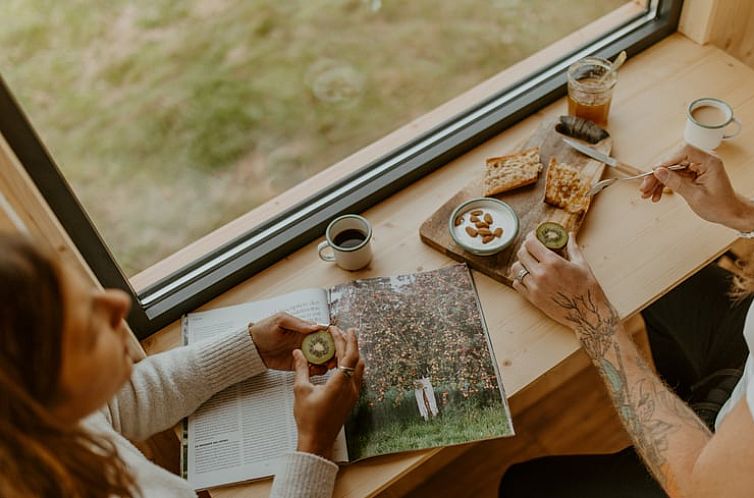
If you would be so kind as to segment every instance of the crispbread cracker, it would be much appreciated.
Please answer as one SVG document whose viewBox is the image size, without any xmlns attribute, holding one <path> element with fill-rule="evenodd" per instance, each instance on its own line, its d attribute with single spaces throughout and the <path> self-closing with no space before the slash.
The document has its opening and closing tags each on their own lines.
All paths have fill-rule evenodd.
<svg viewBox="0 0 754 498">
<path fill-rule="evenodd" d="M 485 196 L 491 196 L 536 182 L 542 169 L 539 154 L 539 147 L 534 147 L 516 153 L 500 157 L 486 159 L 486 167 L 484 181 Z"/>
<path fill-rule="evenodd" d="M 587 195 L 589 188 L 589 184 L 582 178 L 580 170 L 566 163 L 559 163 L 553 156 L 550 160 L 546 178 L 544 202 L 553 206 L 561 208 L 570 213 L 575 214 L 583 213 L 588 209 L 590 199 Z"/>
</svg>

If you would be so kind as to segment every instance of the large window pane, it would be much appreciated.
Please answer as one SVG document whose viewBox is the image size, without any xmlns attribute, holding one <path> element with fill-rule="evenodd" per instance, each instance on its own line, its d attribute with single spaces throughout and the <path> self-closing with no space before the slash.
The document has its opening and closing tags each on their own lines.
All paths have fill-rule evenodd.
<svg viewBox="0 0 754 498">
<path fill-rule="evenodd" d="M 0 3 L 0 69 L 126 273 L 132 275 L 424 113 L 536 51 L 626 3 L 622 0 L 370 0 L 149 0 L 104 2 L 93 0 L 5 0 Z"/>
</svg>

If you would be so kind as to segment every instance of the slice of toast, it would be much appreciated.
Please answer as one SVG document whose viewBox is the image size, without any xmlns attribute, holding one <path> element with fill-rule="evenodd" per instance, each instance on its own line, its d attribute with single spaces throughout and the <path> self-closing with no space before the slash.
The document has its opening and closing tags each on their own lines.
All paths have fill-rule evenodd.
<svg viewBox="0 0 754 498">
<path fill-rule="evenodd" d="M 538 146 L 515 153 L 500 157 L 486 159 L 486 169 L 483 183 L 485 196 L 490 196 L 531 184 L 536 182 L 542 169 Z"/>
<path fill-rule="evenodd" d="M 547 172 L 545 188 L 545 197 L 544 202 L 551 205 L 565 210 L 570 213 L 577 214 L 585 212 L 589 208 L 590 199 L 587 195 L 589 188 L 589 184 L 582 178 L 580 170 L 566 163 L 560 163 L 553 157 L 550 161 Z"/>
</svg>

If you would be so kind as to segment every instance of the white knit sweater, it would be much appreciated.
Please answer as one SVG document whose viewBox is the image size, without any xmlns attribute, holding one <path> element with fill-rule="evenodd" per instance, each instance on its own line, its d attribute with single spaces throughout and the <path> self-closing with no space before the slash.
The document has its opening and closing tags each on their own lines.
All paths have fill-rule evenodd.
<svg viewBox="0 0 754 498">
<path fill-rule="evenodd" d="M 87 418 L 82 424 L 91 431 L 104 435 L 114 442 L 121 457 L 135 477 L 144 498 L 193 498 L 197 496 L 186 481 L 149 461 L 130 441 L 143 441 L 152 435 L 172 427 L 195 410 L 214 394 L 236 383 L 265 371 L 265 367 L 248 333 L 244 330 L 215 339 L 176 349 L 149 357 L 136 364 L 130 380 L 104 408 Z M 334 463 L 311 454 L 296 452 L 286 456 L 280 471 L 274 478 L 271 496 L 276 498 L 289 497 L 325 498 L 331 497 L 338 468 Z"/>
</svg>

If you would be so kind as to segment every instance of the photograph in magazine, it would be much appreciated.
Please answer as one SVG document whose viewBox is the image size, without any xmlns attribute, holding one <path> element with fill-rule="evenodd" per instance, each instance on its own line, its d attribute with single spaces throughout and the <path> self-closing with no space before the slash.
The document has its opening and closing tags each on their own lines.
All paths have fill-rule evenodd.
<svg viewBox="0 0 754 498">
<path fill-rule="evenodd" d="M 382 454 L 463 443 L 470 441 L 513 435 L 510 414 L 496 366 L 471 274 L 465 265 L 454 265 L 437 271 L 356 281 L 330 289 L 330 314 L 334 323 L 343 329 L 354 327 L 358 330 L 360 350 L 367 366 L 360 399 L 346 426 L 346 437 L 350 461 Z"/>
</svg>

